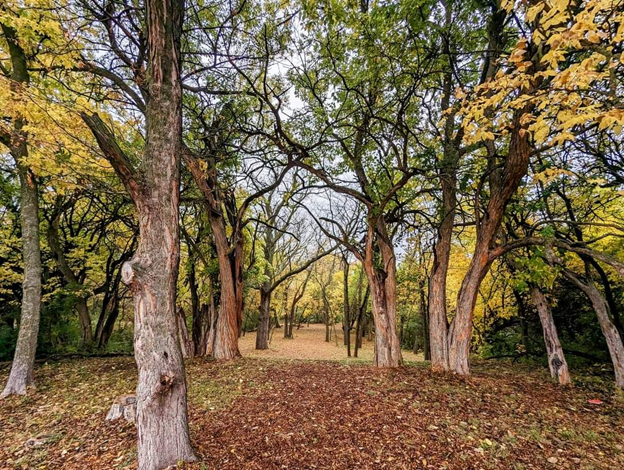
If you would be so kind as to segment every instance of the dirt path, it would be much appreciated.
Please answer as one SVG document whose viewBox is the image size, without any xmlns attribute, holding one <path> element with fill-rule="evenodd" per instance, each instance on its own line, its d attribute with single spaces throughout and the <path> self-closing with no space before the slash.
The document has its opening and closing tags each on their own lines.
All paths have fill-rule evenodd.
<svg viewBox="0 0 624 470">
<path fill-rule="evenodd" d="M 343 335 L 340 324 L 336 324 L 337 342 L 332 333 L 332 342 L 325 342 L 325 326 L 321 324 L 312 324 L 308 325 L 302 325 L 300 329 L 293 331 L 294 339 L 283 339 L 283 329 L 277 329 L 273 331 L 269 350 L 257 351 L 255 348 L 256 332 L 248 333 L 240 339 L 239 344 L 243 357 L 283 359 L 318 360 L 334 360 L 350 362 L 373 362 L 374 343 L 364 340 L 362 348 L 358 354 L 359 358 L 348 358 L 346 348 L 343 344 Z M 422 355 L 416 355 L 409 351 L 403 350 L 403 357 L 405 361 L 423 361 Z M 352 344 L 355 340 L 353 335 Z"/>
</svg>

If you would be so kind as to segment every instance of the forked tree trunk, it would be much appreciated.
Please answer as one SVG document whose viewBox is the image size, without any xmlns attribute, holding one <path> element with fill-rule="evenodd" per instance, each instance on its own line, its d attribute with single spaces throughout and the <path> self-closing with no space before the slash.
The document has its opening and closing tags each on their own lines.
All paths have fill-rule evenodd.
<svg viewBox="0 0 624 470">
<path fill-rule="evenodd" d="M 177 333 L 176 316 L 176 286 L 178 275 L 180 251 L 179 234 L 179 196 L 180 156 L 182 152 L 182 92 L 180 76 L 181 59 L 180 43 L 184 10 L 183 2 L 168 0 L 146 0 L 147 39 L 149 55 L 147 81 L 149 96 L 146 109 L 146 145 L 140 170 L 135 170 L 108 129 L 98 116 L 81 115 L 91 129 L 104 153 L 114 167 L 136 205 L 139 224 L 140 241 L 134 257 L 122 266 L 122 280 L 132 291 L 134 298 L 134 350 L 138 371 L 137 404 L 138 470 L 159 470 L 169 466 L 176 466 L 179 461 L 196 461 L 190 442 L 187 415 L 187 390 L 184 363 Z"/>
<path fill-rule="evenodd" d="M 485 215 L 482 220 L 477 221 L 477 238 L 474 253 L 458 294 L 456 315 L 449 330 L 449 367 L 451 371 L 463 375 L 470 375 L 469 361 L 472 332 L 472 321 L 476 302 L 480 286 L 494 259 L 490 252 L 495 243 L 505 210 L 511 198 L 515 193 L 522 179 L 527 172 L 531 149 L 529 143 L 529 133 L 521 118 L 533 109 L 531 103 L 522 109 L 516 111 L 514 115 L 514 128 L 511 135 L 507 157 L 499 175 L 492 175 L 490 179 L 490 198 Z"/>
<path fill-rule="evenodd" d="M 455 212 L 455 181 L 447 181 L 449 175 L 442 175 L 443 207 L 442 222 L 438 231 L 438 238 L 435 245 L 433 263 L 429 283 L 429 317 L 431 365 L 434 370 L 449 370 L 449 364 L 447 304 L 447 276 L 449 264 Z"/>
<path fill-rule="evenodd" d="M 449 38 L 443 36 L 443 51 L 448 61 L 447 69 L 444 74 L 441 104 L 443 112 L 447 114 L 444 127 L 443 154 L 440 164 L 439 177 L 442 194 L 442 203 L 438 213 L 440 222 L 436 242 L 434 246 L 434 257 L 429 282 L 428 322 L 429 330 L 429 351 L 425 350 L 425 358 L 430 354 L 432 370 L 437 371 L 449 369 L 447 302 L 447 278 L 457 201 L 457 167 L 460 155 L 458 147 L 461 141 L 461 129 L 455 137 L 455 116 L 456 112 L 451 109 L 451 101 L 454 85 L 454 76 L 452 72 L 454 65 Z M 444 4 L 445 14 L 445 28 L 451 29 L 453 3 L 447 2 Z M 426 316 L 423 311 L 423 320 Z"/>
<path fill-rule="evenodd" d="M 23 165 L 19 161 L 19 156 L 17 163 L 20 185 L 21 198 L 20 205 L 20 216 L 22 228 L 22 237 L 24 272 L 22 301 L 19 331 L 13 362 L 8 380 L 1 397 L 6 397 L 13 394 L 26 395 L 27 387 L 35 386 L 34 373 L 34 364 L 39 327 L 41 303 L 41 261 L 39 231 L 38 200 L 37 184 L 33 174 Z M 22 155 L 25 156 L 26 148 L 24 144 L 21 148 Z"/>
<path fill-rule="evenodd" d="M 372 302 L 373 319 L 375 324 L 375 343 L 374 364 L 379 367 L 399 367 L 403 362 L 401 348 L 397 327 L 396 308 L 396 262 L 395 255 L 387 234 L 384 222 L 380 219 L 377 224 L 376 238 L 385 271 L 381 272 L 374 266 L 373 231 L 369 229 L 366 254 L 363 265 L 367 276 Z"/>
<path fill-rule="evenodd" d="M 560 343 L 556 327 L 546 298 L 542 291 L 536 286 L 532 286 L 530 290 L 531 296 L 538 312 L 543 331 L 550 373 L 553 378 L 563 385 L 567 385 L 571 383 L 571 379 L 564 353 Z"/>
<path fill-rule="evenodd" d="M 213 343 L 210 347 L 214 358 L 218 360 L 230 360 L 241 355 L 238 346 L 238 336 L 242 325 L 243 287 L 242 259 L 243 253 L 242 238 L 241 234 L 233 234 L 231 238 L 239 240 L 230 254 L 230 241 L 228 240 L 223 206 L 216 179 L 216 170 L 214 162 L 209 163 L 207 172 L 203 170 L 197 159 L 189 150 L 185 148 L 184 156 L 186 164 L 191 172 L 196 183 L 204 196 L 204 203 L 214 240 L 218 261 L 221 290 L 218 319 Z"/>
<path fill-rule="evenodd" d="M 20 215 L 22 235 L 24 274 L 22 285 L 22 302 L 19 332 L 13 361 L 8 381 L 0 397 L 6 397 L 13 394 L 22 395 L 26 394 L 28 386 L 34 386 L 34 364 L 40 318 L 41 302 L 41 255 L 40 251 L 38 189 L 35 177 L 22 160 L 28 156 L 26 134 L 22 131 L 25 124 L 21 119 L 16 119 L 14 126 L 15 136 L 0 134 L 1 142 L 8 147 L 16 163 L 20 187 Z M 17 94 L 29 83 L 26 55 L 19 45 L 15 30 L 4 24 L 0 24 L 9 49 L 12 67 L 12 88 Z"/>
<path fill-rule="evenodd" d="M 256 341 L 256 349 L 260 350 L 269 349 L 270 324 L 270 310 L 271 292 L 261 287 L 260 292 L 259 320 Z"/>
<path fill-rule="evenodd" d="M 101 329 L 97 337 L 97 346 L 101 348 L 105 347 L 110 339 L 114 329 L 114 326 L 118 317 L 119 311 L 119 294 L 115 291 L 110 299 L 106 308 L 108 313 Z"/>
<path fill-rule="evenodd" d="M 605 338 L 612 362 L 613 363 L 616 387 L 624 389 L 624 345 L 617 329 L 612 321 L 608 305 L 604 297 L 601 293 L 591 281 L 584 281 L 571 271 L 565 270 L 562 273 L 588 297 L 596 314 L 603 334 Z"/>
</svg>

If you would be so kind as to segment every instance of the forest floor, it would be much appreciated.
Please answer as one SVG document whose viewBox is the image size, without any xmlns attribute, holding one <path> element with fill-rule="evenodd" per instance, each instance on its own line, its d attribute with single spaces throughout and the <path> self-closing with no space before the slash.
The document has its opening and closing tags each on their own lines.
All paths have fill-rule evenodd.
<svg viewBox="0 0 624 470">
<path fill-rule="evenodd" d="M 612 398 L 607 390 L 590 382 L 582 382 L 580 386 L 564 388 L 551 384 L 544 370 L 499 362 L 476 362 L 473 376 L 467 379 L 431 373 L 426 362 L 411 362 L 400 370 L 377 370 L 369 364 L 360 362 L 287 359 L 284 341 L 303 341 L 303 331 L 292 340 L 274 339 L 275 358 L 248 357 L 224 364 L 197 359 L 186 362 L 189 387 L 189 418 L 192 440 L 201 462 L 181 467 L 195 470 L 212 469 L 624 469 L 624 404 Z M 103 419 L 116 396 L 134 391 L 137 373 L 132 357 L 64 360 L 41 364 L 36 369 L 38 389 L 29 396 L 0 400 L 0 469 L 120 469 L 136 467 L 136 435 L 134 425 L 124 422 L 109 423 Z M 41 447 L 27 447 L 26 440 L 43 435 Z M 329 348 L 318 333 L 313 347 Z M 241 351 L 247 353 L 252 334 L 244 338 Z M 0 370 L 0 383 L 4 383 L 9 369 Z M 601 404 L 587 403 L 591 399 L 601 399 Z"/>
</svg>

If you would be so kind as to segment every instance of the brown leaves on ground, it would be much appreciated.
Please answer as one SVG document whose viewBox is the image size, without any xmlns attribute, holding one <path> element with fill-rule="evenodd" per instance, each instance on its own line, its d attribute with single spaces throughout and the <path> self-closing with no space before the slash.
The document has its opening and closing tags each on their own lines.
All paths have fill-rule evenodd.
<svg viewBox="0 0 624 470">
<path fill-rule="evenodd" d="M 491 363 L 478 365 L 469 381 L 431 373 L 423 364 L 396 370 L 378 370 L 370 366 L 327 362 L 273 361 L 261 359 L 242 359 L 227 364 L 193 360 L 188 366 L 191 435 L 202 462 L 185 467 L 195 469 L 420 469 L 556 468 L 601 469 L 624 468 L 624 409 L 607 395 L 598 396 L 605 402 L 599 406 L 586 404 L 589 398 L 597 398 L 596 393 L 570 388 L 561 388 L 548 382 L 542 371 L 534 372 L 518 366 Z M 31 396 L 0 401 L 0 468 L 97 469 L 136 468 L 135 427 L 124 422 L 107 423 L 104 418 L 115 397 L 134 390 L 136 372 L 131 358 L 62 361 L 37 368 L 38 388 Z M 29 438 L 47 436 L 44 446 L 24 446 Z"/>
</svg>

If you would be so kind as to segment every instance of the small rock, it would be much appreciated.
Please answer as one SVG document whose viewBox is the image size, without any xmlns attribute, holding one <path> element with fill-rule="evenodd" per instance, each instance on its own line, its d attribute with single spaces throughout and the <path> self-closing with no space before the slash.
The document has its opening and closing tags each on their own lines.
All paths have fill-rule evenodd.
<svg viewBox="0 0 624 470">
<path fill-rule="evenodd" d="M 51 436 L 52 435 L 40 434 L 35 437 L 28 439 L 24 445 L 27 447 L 32 448 L 38 448 L 44 446 L 47 442 Z"/>
<path fill-rule="evenodd" d="M 105 420 L 114 421 L 123 418 L 131 422 L 135 422 L 136 418 L 136 397 L 133 395 L 123 395 L 116 398 L 107 415 Z"/>
<path fill-rule="evenodd" d="M 547 459 L 548 462 L 552 464 L 556 464 L 558 462 L 558 458 L 556 457 L 551 457 Z"/>
</svg>

